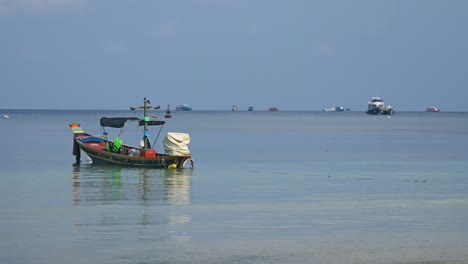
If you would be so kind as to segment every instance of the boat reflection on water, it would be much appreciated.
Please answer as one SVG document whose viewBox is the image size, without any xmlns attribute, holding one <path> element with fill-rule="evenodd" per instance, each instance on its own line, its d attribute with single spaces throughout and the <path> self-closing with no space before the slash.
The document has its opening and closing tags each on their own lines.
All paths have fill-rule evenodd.
<svg viewBox="0 0 468 264">
<path fill-rule="evenodd" d="M 160 169 L 140 168 L 82 164 L 73 166 L 72 176 L 73 194 L 73 205 L 125 204 L 124 205 L 137 203 L 152 204 L 179 205 L 186 205 L 190 204 L 190 198 L 191 176 L 194 169 Z"/>
</svg>

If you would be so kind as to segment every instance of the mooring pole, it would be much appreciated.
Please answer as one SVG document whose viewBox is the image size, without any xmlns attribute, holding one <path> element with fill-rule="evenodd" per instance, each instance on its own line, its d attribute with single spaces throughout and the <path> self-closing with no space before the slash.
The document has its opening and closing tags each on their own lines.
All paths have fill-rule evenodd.
<svg viewBox="0 0 468 264">
<path fill-rule="evenodd" d="M 144 99 L 144 139 L 143 137 L 144 143 L 144 148 L 147 149 L 148 149 L 148 129 L 147 122 L 149 121 L 149 117 L 147 115 L 147 104 L 148 102 L 146 96 Z"/>
<path fill-rule="evenodd" d="M 81 153 L 79 144 L 77 143 L 75 139 L 74 138 L 73 153 L 75 155 L 76 159 L 76 163 L 79 164 L 81 161 Z"/>
</svg>

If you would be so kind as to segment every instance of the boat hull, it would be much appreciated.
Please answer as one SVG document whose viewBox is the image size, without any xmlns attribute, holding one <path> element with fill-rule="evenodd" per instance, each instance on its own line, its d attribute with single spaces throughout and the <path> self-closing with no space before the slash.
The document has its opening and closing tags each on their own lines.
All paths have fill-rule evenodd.
<svg viewBox="0 0 468 264">
<path fill-rule="evenodd" d="M 392 109 L 382 109 L 374 108 L 376 109 L 371 109 L 366 112 L 366 114 L 371 115 L 391 115 L 395 114 L 395 111 Z"/>
<path fill-rule="evenodd" d="M 154 157 L 134 156 L 130 154 L 133 152 L 123 153 L 114 153 L 106 150 L 103 146 L 105 146 L 103 142 L 96 137 L 86 137 L 79 139 L 75 139 L 75 147 L 80 148 L 74 151 L 75 154 L 81 150 L 89 156 L 94 163 L 103 164 L 110 164 L 122 166 L 144 167 L 161 168 L 178 168 L 193 167 L 193 161 L 191 156 L 174 156 L 160 153 L 156 153 Z M 139 151 L 142 151 L 142 149 L 126 146 L 124 147 Z"/>
</svg>

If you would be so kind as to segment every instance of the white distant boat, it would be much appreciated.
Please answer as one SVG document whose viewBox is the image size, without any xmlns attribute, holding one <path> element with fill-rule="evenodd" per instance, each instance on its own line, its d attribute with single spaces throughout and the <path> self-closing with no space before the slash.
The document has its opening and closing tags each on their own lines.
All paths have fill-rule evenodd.
<svg viewBox="0 0 468 264">
<path fill-rule="evenodd" d="M 10 116 L 5 114 L 4 116 L 3 114 L 3 118 L 7 118 L 6 119 L 10 118 Z"/>
<path fill-rule="evenodd" d="M 177 105 L 175 110 L 178 111 L 192 111 L 192 107 L 187 104 L 182 104 L 184 105 Z"/>
<path fill-rule="evenodd" d="M 341 112 L 345 111 L 345 108 L 342 106 L 338 106 L 334 107 L 326 107 L 321 110 L 324 112 Z"/>
<path fill-rule="evenodd" d="M 385 106 L 382 98 L 378 96 L 376 96 L 371 98 L 371 99 L 368 103 L 368 109 L 365 114 L 376 115 L 391 115 L 395 113 L 392 106 L 388 105 L 389 106 Z"/>
<path fill-rule="evenodd" d="M 426 108 L 425 112 L 440 112 L 440 109 L 434 106 Z"/>
</svg>

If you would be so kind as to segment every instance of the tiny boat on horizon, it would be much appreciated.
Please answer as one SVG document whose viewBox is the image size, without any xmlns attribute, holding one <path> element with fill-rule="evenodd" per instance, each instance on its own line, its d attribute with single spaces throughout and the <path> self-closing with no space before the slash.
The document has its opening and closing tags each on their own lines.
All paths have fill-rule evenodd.
<svg viewBox="0 0 468 264">
<path fill-rule="evenodd" d="M 270 107 L 268 110 L 268 111 L 273 112 L 278 112 L 279 110 L 279 108 L 277 107 Z"/>
<path fill-rule="evenodd" d="M 165 118 L 171 118 L 172 117 L 171 114 L 170 109 L 170 105 L 168 105 L 167 108 L 165 115 Z"/>
<path fill-rule="evenodd" d="M 327 107 L 323 108 L 322 112 L 344 112 L 345 110 L 345 109 L 343 106 L 338 106 L 334 107 Z M 349 109 L 346 109 L 347 112 L 348 110 L 349 112 Z"/>
<path fill-rule="evenodd" d="M 440 112 L 440 109 L 434 106 L 426 108 L 425 112 Z"/>
<path fill-rule="evenodd" d="M 175 109 L 177 111 L 192 111 L 192 106 L 191 108 L 188 104 L 185 104 L 181 105 L 177 105 Z"/>
</svg>

